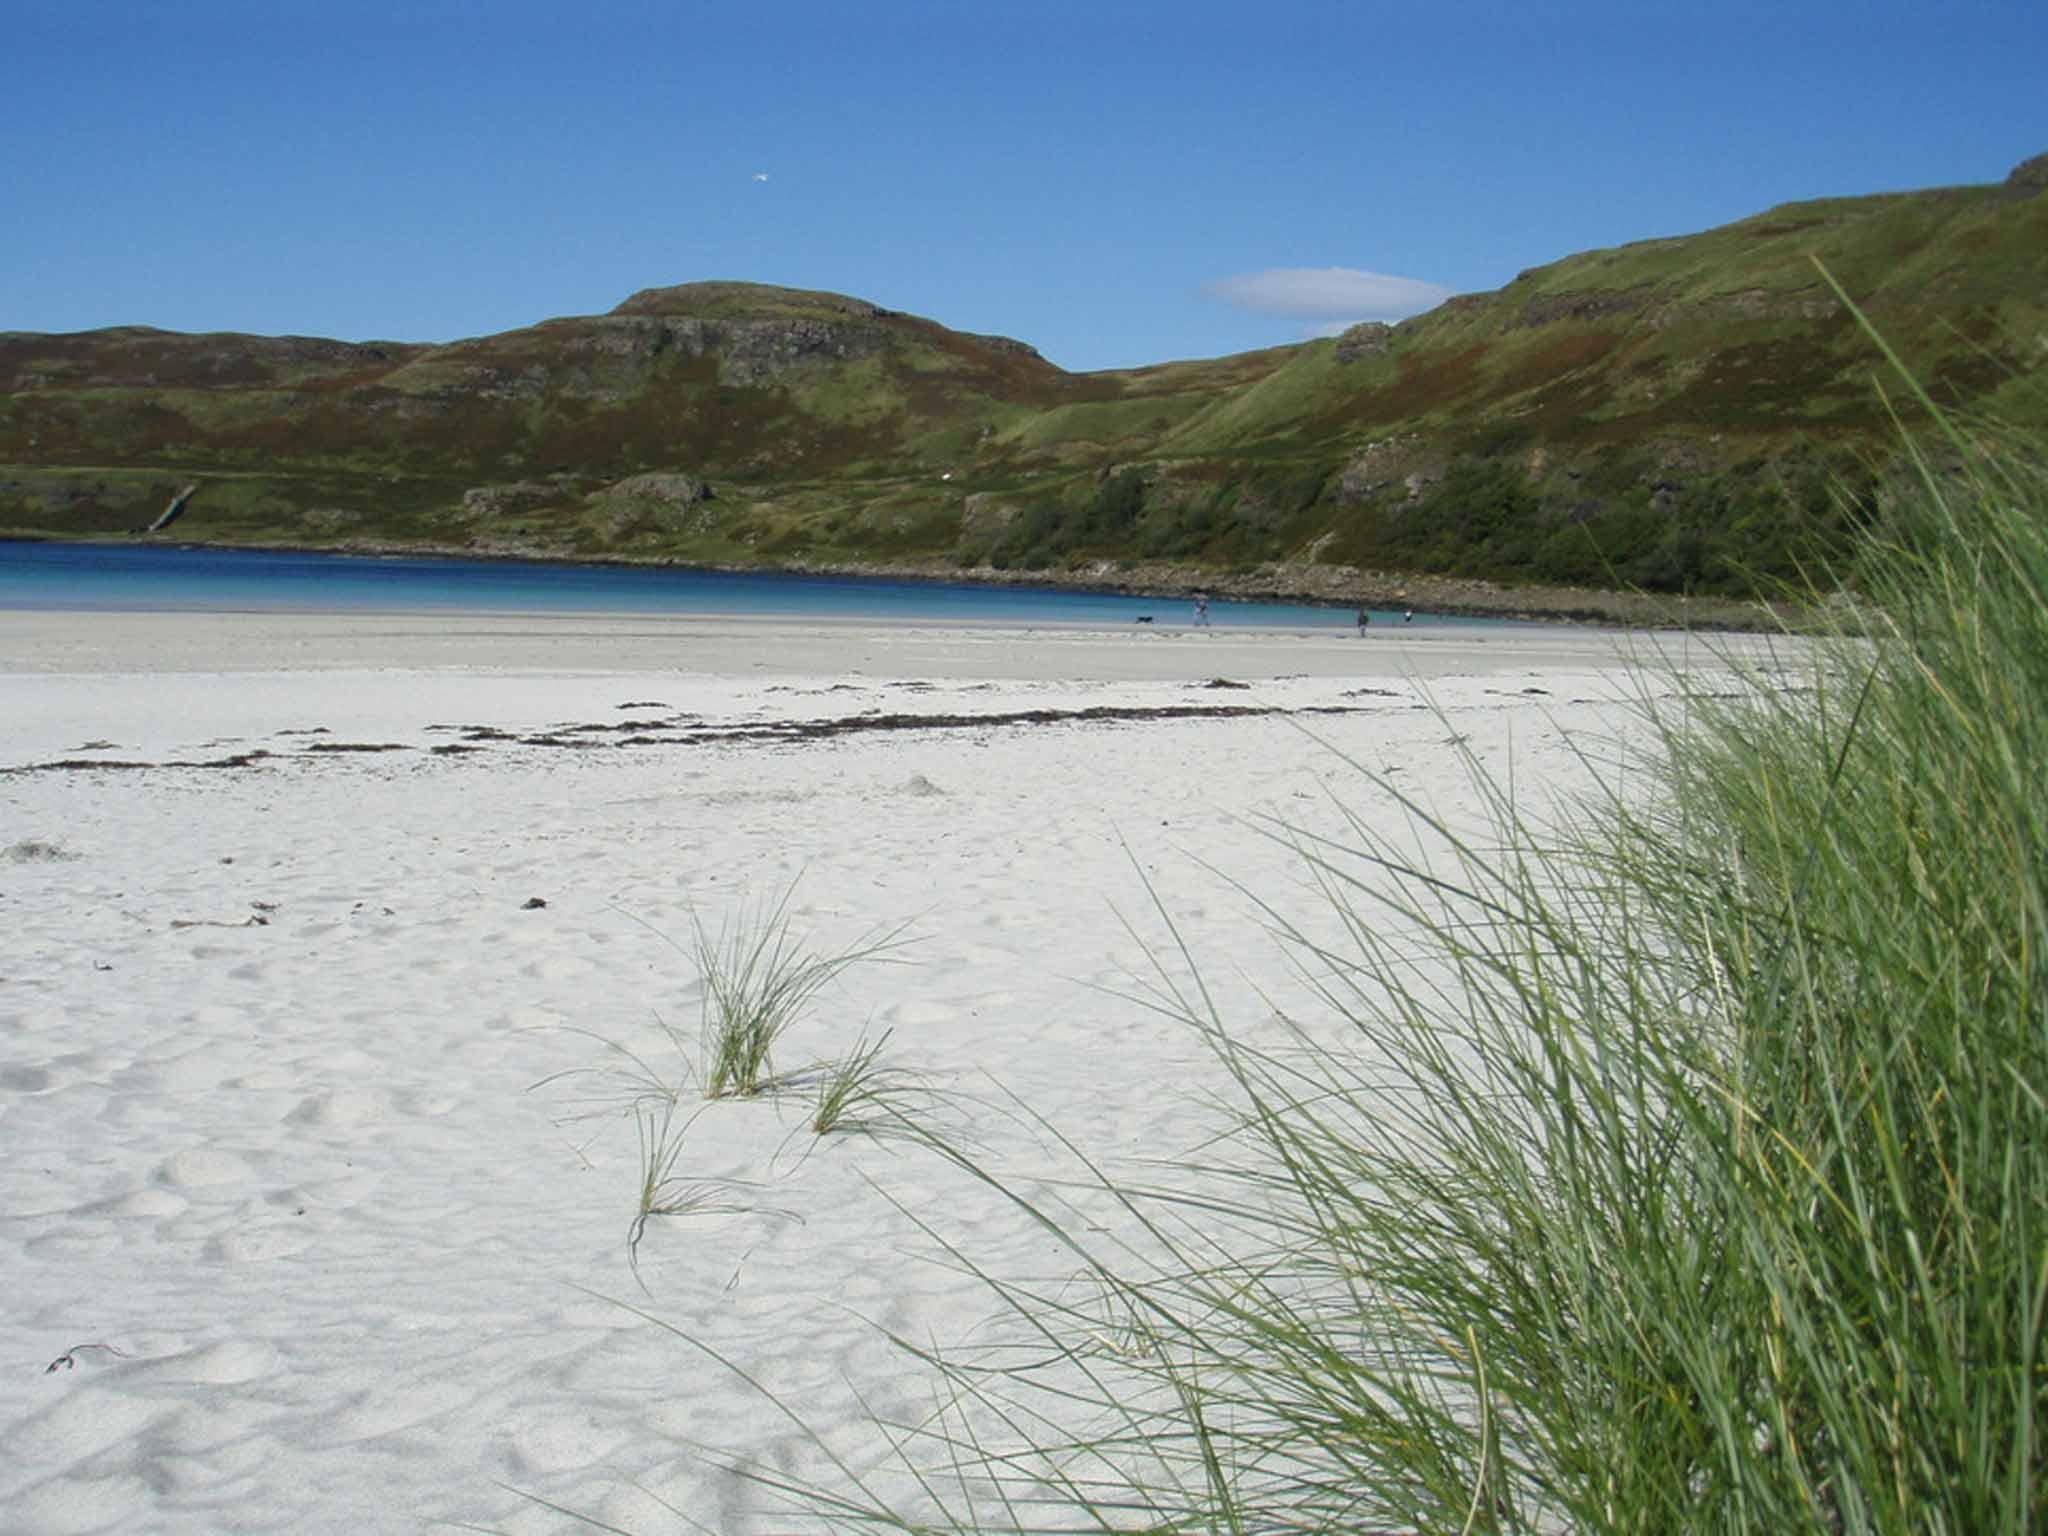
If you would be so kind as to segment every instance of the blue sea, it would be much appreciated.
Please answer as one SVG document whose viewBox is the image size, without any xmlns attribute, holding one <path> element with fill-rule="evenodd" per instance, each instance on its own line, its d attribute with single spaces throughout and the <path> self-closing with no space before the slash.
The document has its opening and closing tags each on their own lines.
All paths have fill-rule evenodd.
<svg viewBox="0 0 2048 1536">
<path fill-rule="evenodd" d="M 1186 625 L 1195 618 L 1188 599 L 1131 597 L 1054 588 L 433 557 L 390 557 L 132 544 L 0 541 L 0 608 L 38 609 L 350 612 L 652 613 L 1019 625 L 1130 625 L 1147 616 L 1160 625 Z M 1355 609 L 1297 604 L 1217 600 L 1210 601 L 1209 619 L 1217 628 L 1326 629 L 1354 626 Z M 1416 614 L 1415 625 L 1486 623 Z M 1374 623 L 1400 623 L 1401 613 L 1374 611 Z"/>
</svg>

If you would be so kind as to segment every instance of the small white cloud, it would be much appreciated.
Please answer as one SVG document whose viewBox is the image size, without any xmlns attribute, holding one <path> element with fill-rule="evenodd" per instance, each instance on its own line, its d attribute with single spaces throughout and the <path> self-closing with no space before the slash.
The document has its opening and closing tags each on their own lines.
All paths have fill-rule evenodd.
<svg viewBox="0 0 2048 1536">
<path fill-rule="evenodd" d="M 1444 285 L 1349 268 L 1279 268 L 1222 279 L 1205 286 L 1205 293 L 1242 309 L 1307 321 L 1313 334 L 1331 334 L 1361 320 L 1398 320 L 1429 310 L 1451 295 Z"/>
<path fill-rule="evenodd" d="M 770 174 L 764 171 L 757 171 L 751 176 L 754 183 L 767 183 L 770 179 Z"/>
</svg>

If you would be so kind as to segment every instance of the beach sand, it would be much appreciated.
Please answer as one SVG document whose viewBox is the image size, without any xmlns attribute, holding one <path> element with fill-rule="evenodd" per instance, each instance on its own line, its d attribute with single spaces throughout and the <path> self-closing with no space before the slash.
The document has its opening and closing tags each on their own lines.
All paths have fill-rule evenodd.
<svg viewBox="0 0 2048 1536">
<path fill-rule="evenodd" d="M 1000 1199 L 924 1148 L 848 1135 L 812 1143 L 800 1099 L 714 1103 L 690 1125 L 678 1167 L 733 1207 L 654 1221 L 627 1264 L 640 1167 L 618 1047 L 681 1081 L 701 999 L 687 947 L 693 911 L 713 927 L 789 889 L 792 930 L 826 950 L 905 924 L 901 962 L 848 969 L 789 1036 L 783 1066 L 842 1053 L 864 1029 L 953 1098 L 942 1113 L 1026 1188 L 1053 1159 L 1046 1133 L 1003 1107 L 1012 1094 L 1114 1170 L 1189 1148 L 1213 1126 L 1202 1090 L 1220 1085 L 1197 1040 L 1136 997 L 1173 920 L 1233 1027 L 1264 1028 L 1286 968 L 1247 891 L 1314 931 L 1329 924 L 1320 896 L 1268 819 L 1335 834 L 1344 808 L 1394 830 L 1403 814 L 1375 772 L 1463 826 L 1482 820 L 1460 753 L 1534 800 L 1580 788 L 1627 728 L 1629 642 L 1579 630 L 1285 635 L 968 630 L 655 619 L 3 613 L 0 630 L 0 1526 L 10 1532 L 416 1531 L 450 1521 L 515 1532 L 574 1528 L 551 1504 L 634 1530 L 751 1530 L 756 1494 L 701 1454 L 704 1445 L 769 1466 L 814 1466 L 793 1426 L 741 1379 L 660 1326 L 684 1330 L 784 1397 L 861 1466 L 882 1448 L 862 1409 L 916 1413 L 930 1387 L 880 1335 L 959 1342 L 995 1310 L 987 1291 L 942 1263 L 919 1218 L 999 1273 L 1055 1284 L 1073 1261 Z"/>
</svg>

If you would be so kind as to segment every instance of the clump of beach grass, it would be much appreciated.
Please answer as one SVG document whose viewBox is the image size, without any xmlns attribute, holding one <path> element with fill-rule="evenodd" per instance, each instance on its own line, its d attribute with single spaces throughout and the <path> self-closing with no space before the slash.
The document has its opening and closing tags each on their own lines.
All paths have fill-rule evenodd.
<svg viewBox="0 0 2048 1536">
<path fill-rule="evenodd" d="M 706 1106 L 680 1118 L 680 1100 L 673 1095 L 661 1100 L 640 1100 L 632 1108 L 638 1142 L 639 1177 L 636 1212 L 627 1232 L 628 1267 L 645 1290 L 639 1267 L 639 1251 L 650 1222 L 655 1218 L 745 1214 L 799 1220 L 792 1212 L 761 1203 L 758 1183 L 734 1178 L 686 1173 L 682 1153 L 687 1134 Z"/>
<path fill-rule="evenodd" d="M 818 1135 L 837 1130 L 907 1130 L 936 1097 L 918 1074 L 882 1060 L 887 1034 L 871 1042 L 863 1031 L 848 1057 L 783 1076 L 774 1071 L 773 1048 L 831 981 L 854 964 L 891 958 L 904 944 L 905 925 L 877 931 L 841 951 L 815 952 L 792 932 L 793 884 L 771 902 L 738 908 L 715 931 L 694 911 L 687 945 L 636 916 L 632 917 L 695 962 L 703 997 L 698 1046 L 694 1056 L 684 1032 L 657 1017 L 657 1023 L 676 1059 L 676 1071 L 668 1071 L 642 1053 L 592 1030 L 573 1029 L 604 1047 L 603 1063 L 554 1073 L 533 1085 L 536 1090 L 572 1081 L 585 1086 L 575 1117 L 626 1115 L 634 1122 L 638 1148 L 635 1210 L 627 1240 L 629 1265 L 638 1278 L 640 1246 L 655 1217 L 752 1212 L 787 1217 L 789 1213 L 761 1205 L 750 1181 L 688 1173 L 684 1160 L 684 1138 L 706 1106 L 685 1115 L 681 1100 L 699 1083 L 706 1101 L 761 1096 L 816 1081 L 819 1095 L 812 1120 Z"/>
<path fill-rule="evenodd" d="M 925 1075 L 885 1058 L 892 1031 L 871 1038 L 864 1030 L 845 1056 L 820 1064 L 809 1129 L 818 1136 L 848 1133 L 871 1135 L 903 1134 L 923 1124 L 937 1101 L 937 1093 Z"/>
<path fill-rule="evenodd" d="M 708 1182 L 688 1180 L 677 1175 L 685 1138 L 692 1116 L 677 1124 L 678 1105 L 672 1097 L 661 1102 L 635 1104 L 633 1112 L 638 1143 L 639 1180 L 635 1215 L 627 1233 L 628 1262 L 638 1274 L 638 1251 L 650 1219 L 661 1216 L 672 1216 L 703 1209 L 716 1203 L 716 1187 Z"/>
<path fill-rule="evenodd" d="M 1233 1029 L 1184 966 L 1161 964 L 1154 999 L 1209 1043 L 1235 1097 L 1230 1137 L 1145 1186 L 1103 1179 L 1131 1234 L 1115 1247 L 1005 1190 L 1066 1247 L 1103 1304 L 1077 1307 L 1062 1289 L 989 1281 L 1010 1316 L 1014 1354 L 924 1355 L 942 1380 L 942 1412 L 891 1431 L 905 1485 L 853 1473 L 831 1490 L 751 1473 L 826 1527 L 910 1531 L 2024 1533 L 2048 1521 L 2048 479 L 2037 444 L 1989 442 L 1939 417 L 1911 498 L 1863 552 L 1860 602 L 1797 652 L 1806 687 L 1757 671 L 1738 689 L 1677 673 L 1642 691 L 1644 752 L 1573 813 L 1538 823 L 1509 786 L 1470 769 L 1491 800 L 1491 834 L 1466 838 L 1403 800 L 1431 855 L 1357 815 L 1337 838 L 1282 829 L 1328 898 L 1338 937 L 1266 911 L 1302 983 L 1288 1040 L 1260 1043 Z M 1101 1348 L 1104 1305 L 1116 1318 L 1116 1350 Z"/>
<path fill-rule="evenodd" d="M 828 984 L 854 965 L 890 958 L 903 944 L 903 927 L 872 933 L 843 950 L 816 952 L 792 932 L 790 909 L 794 884 L 773 901 L 732 914 L 715 932 L 694 912 L 689 950 L 700 976 L 703 993 L 701 1071 L 707 1098 L 751 1097 L 784 1085 L 774 1069 L 774 1048 Z"/>
</svg>

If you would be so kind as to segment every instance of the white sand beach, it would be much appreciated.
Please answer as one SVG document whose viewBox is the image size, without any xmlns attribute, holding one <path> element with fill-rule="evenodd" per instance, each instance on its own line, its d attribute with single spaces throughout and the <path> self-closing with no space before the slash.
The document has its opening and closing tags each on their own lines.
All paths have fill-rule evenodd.
<svg viewBox="0 0 2048 1536">
<path fill-rule="evenodd" d="M 1045 1134 L 996 1107 L 1010 1093 L 1110 1166 L 1187 1149 L 1208 1129 L 1202 1045 L 1133 996 L 1166 937 L 1149 881 L 1231 1019 L 1259 1029 L 1286 970 L 1243 887 L 1310 928 L 1328 914 L 1269 819 L 1334 832 L 1342 806 L 1391 829 L 1403 813 L 1346 758 L 1469 826 L 1481 814 L 1460 751 L 1531 798 L 1571 792 L 1627 728 L 1628 641 L 1576 629 L 1284 634 L 900 628 L 683 619 L 0 613 L 0 1520 L 6 1532 L 403 1532 L 452 1523 L 518 1533 L 576 1528 L 565 1509 L 632 1531 L 756 1530 L 755 1493 L 701 1451 L 807 1466 L 793 1426 L 744 1381 L 656 1324 L 673 1323 L 776 1391 L 859 1464 L 881 1450 L 862 1409 L 914 1412 L 928 1388 L 880 1332 L 944 1344 L 970 1336 L 992 1299 L 937 1256 L 922 1219 L 997 1271 L 1057 1282 L 1063 1254 L 1000 1199 L 923 1148 L 847 1134 L 811 1143 L 802 1098 L 713 1103 L 689 1126 L 678 1171 L 720 1183 L 722 1208 L 653 1221 L 629 1269 L 640 1154 L 618 1077 L 616 1045 L 683 1079 L 663 1023 L 695 1043 L 700 995 L 686 950 L 693 911 L 715 927 L 792 887 L 792 930 L 827 950 L 905 924 L 901 963 L 852 967 L 824 992 L 778 1058 L 793 1067 L 888 1029 L 890 1058 L 929 1077 L 988 1163 L 1027 1181 L 1052 1161 Z"/>
</svg>

